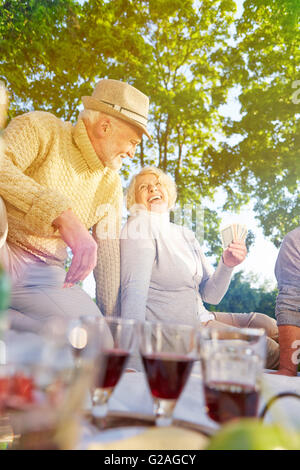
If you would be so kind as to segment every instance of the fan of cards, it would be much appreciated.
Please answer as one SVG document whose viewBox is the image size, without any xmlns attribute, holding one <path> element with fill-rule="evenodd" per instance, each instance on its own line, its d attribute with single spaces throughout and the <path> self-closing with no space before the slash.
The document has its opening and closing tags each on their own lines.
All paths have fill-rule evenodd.
<svg viewBox="0 0 300 470">
<path fill-rule="evenodd" d="M 221 230 L 221 234 L 222 242 L 223 249 L 225 249 L 234 241 L 232 240 L 239 241 L 244 241 L 246 238 L 248 230 L 247 229 L 246 225 L 242 224 L 232 224 L 228 226 Z"/>
</svg>

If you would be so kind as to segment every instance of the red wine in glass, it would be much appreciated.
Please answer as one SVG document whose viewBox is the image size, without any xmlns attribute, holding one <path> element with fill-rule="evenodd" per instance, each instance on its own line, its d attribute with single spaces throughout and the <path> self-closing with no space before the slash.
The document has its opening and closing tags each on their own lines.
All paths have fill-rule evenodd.
<svg viewBox="0 0 300 470">
<path fill-rule="evenodd" d="M 13 374 L 15 375 L 0 378 L 0 409 L 21 408 L 25 405 L 34 403 L 34 396 L 35 386 L 33 378 L 24 374 L 20 372 Z"/>
<path fill-rule="evenodd" d="M 103 351 L 99 358 L 99 369 L 98 373 L 96 377 L 95 386 L 97 388 L 113 388 L 117 384 L 126 365 L 127 361 L 129 357 L 129 352 L 125 350 L 119 349 L 110 349 Z"/>
<path fill-rule="evenodd" d="M 0 377 L 0 412 L 5 408 L 7 399 L 9 397 L 11 385 L 11 378 L 9 377 Z"/>
<path fill-rule="evenodd" d="M 142 357 L 145 370 L 148 381 L 153 397 L 161 399 L 170 399 L 177 400 L 180 395 L 189 376 L 195 359 L 184 356 L 167 354 L 144 354 Z"/>
<path fill-rule="evenodd" d="M 259 395 L 258 390 L 253 386 L 241 384 L 215 382 L 212 382 L 205 384 L 204 389 L 207 412 L 211 419 L 219 423 L 223 423 L 236 418 L 245 417 L 253 417 L 257 416 Z"/>
</svg>

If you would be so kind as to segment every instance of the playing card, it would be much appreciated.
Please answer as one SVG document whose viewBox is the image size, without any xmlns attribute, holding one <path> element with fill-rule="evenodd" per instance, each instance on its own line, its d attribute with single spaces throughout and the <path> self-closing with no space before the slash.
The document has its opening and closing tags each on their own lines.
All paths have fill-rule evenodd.
<svg viewBox="0 0 300 470">
<path fill-rule="evenodd" d="M 237 235 L 238 225 L 236 224 L 232 224 L 233 232 L 233 239 L 235 240 L 237 239 Z"/>
<path fill-rule="evenodd" d="M 221 232 L 222 243 L 223 249 L 226 249 L 230 243 L 232 243 L 234 237 L 232 224 L 231 226 L 230 224 L 229 226 L 225 227 Z"/>
<path fill-rule="evenodd" d="M 245 224 L 231 224 L 222 229 L 221 232 L 222 243 L 223 249 L 226 249 L 233 241 L 234 240 L 244 241 L 247 235 L 248 230 Z"/>
<path fill-rule="evenodd" d="M 244 241 L 247 235 L 248 230 L 247 229 L 246 225 L 242 224 L 241 226 L 240 224 L 240 230 L 239 228 L 240 232 L 238 238 L 238 240 L 242 240 Z"/>
</svg>

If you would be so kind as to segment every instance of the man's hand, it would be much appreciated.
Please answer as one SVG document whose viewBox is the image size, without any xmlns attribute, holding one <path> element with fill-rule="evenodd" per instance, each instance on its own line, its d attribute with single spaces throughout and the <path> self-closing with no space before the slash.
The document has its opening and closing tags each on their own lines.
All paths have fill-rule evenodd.
<svg viewBox="0 0 300 470">
<path fill-rule="evenodd" d="M 59 217 L 54 220 L 52 225 L 58 229 L 62 238 L 72 251 L 73 255 L 72 261 L 65 280 L 64 287 L 71 287 L 73 284 L 86 278 L 95 267 L 97 262 L 97 244 L 96 242 L 89 232 L 73 212 L 69 209 L 61 214 Z"/>
<path fill-rule="evenodd" d="M 224 250 L 223 255 L 223 261 L 226 266 L 230 267 L 234 267 L 238 265 L 242 262 L 243 262 L 247 254 L 247 249 L 245 244 L 244 241 L 234 241 Z"/>
</svg>

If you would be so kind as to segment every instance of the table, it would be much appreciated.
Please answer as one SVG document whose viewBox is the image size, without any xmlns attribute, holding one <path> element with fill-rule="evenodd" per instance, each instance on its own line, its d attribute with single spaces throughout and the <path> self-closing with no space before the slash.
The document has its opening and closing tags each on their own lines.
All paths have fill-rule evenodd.
<svg viewBox="0 0 300 470">
<path fill-rule="evenodd" d="M 144 374 L 140 372 L 134 373 L 125 373 L 121 379 L 110 399 L 109 408 L 109 412 L 128 412 L 139 415 L 153 415 L 153 404 L 151 396 Z M 174 419 L 191 423 L 193 430 L 193 425 L 203 427 L 208 434 L 212 434 L 218 430 L 219 425 L 215 423 L 206 416 L 203 392 L 202 387 L 202 379 L 199 364 L 195 364 L 193 371 L 179 400 L 174 411 Z M 264 421 L 267 423 L 276 422 L 287 428 L 300 431 L 300 400 L 293 398 L 283 398 L 274 404 L 267 413 Z M 263 376 L 263 390 L 259 408 L 260 412 L 270 397 L 282 392 L 292 392 L 300 394 L 300 377 L 288 377 L 271 374 L 271 371 L 266 371 Z M 109 435 L 111 439 L 118 439 L 124 436 L 117 430 Z"/>
<path fill-rule="evenodd" d="M 125 373 L 121 379 L 112 396 L 109 406 L 109 410 L 128 411 L 145 414 L 153 414 L 153 402 L 145 376 L 141 371 L 134 373 Z M 204 400 L 202 390 L 202 386 L 201 375 L 196 364 L 183 392 L 177 403 L 174 413 L 174 418 L 180 419 L 215 428 L 217 427 L 213 422 L 206 417 L 204 410 Z"/>
<path fill-rule="evenodd" d="M 129 412 L 134 414 L 153 415 L 153 404 L 150 392 L 144 374 L 140 372 L 132 372 L 124 374 L 114 391 L 109 404 L 109 410 L 117 412 Z M 199 363 L 195 363 L 192 373 L 180 398 L 177 403 L 174 413 L 174 418 L 200 426 L 205 426 L 211 434 L 218 429 L 218 425 L 212 421 L 206 416 L 205 412 L 201 373 Z M 265 419 L 265 423 L 276 422 L 285 427 L 300 431 L 300 401 L 293 398 L 284 398 L 274 404 Z M 290 377 L 275 375 L 266 370 L 263 376 L 263 391 L 260 406 L 260 411 L 269 398 L 281 392 L 292 392 L 300 394 L 300 377 Z M 14 361 L 24 357 L 24 349 L 21 344 L 19 334 L 8 332 L 8 347 L 5 353 L 6 359 Z M 39 352 L 40 345 L 38 340 L 35 336 L 30 334 L 26 335 L 22 334 L 22 339 L 26 344 L 26 358 L 36 357 Z M 0 359 L 4 360 L 3 353 L 0 347 Z M 86 402 L 88 408 L 91 402 Z"/>
</svg>

